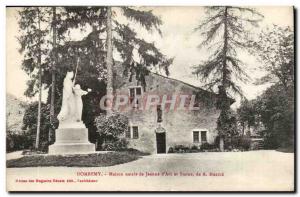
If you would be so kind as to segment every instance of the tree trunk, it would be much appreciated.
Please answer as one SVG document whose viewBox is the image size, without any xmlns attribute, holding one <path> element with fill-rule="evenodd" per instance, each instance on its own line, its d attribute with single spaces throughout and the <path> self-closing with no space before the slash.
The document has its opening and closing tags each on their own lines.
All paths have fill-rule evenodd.
<svg viewBox="0 0 300 197">
<path fill-rule="evenodd" d="M 53 7 L 52 9 L 53 13 L 53 17 L 52 21 L 53 25 L 53 43 L 54 59 L 51 72 L 52 78 L 51 91 L 50 110 L 50 126 L 51 124 L 49 131 L 49 142 L 50 144 L 54 142 L 55 140 L 55 129 L 54 125 L 55 113 L 54 106 L 55 108 L 55 85 L 56 87 L 55 80 L 56 82 L 55 75 L 55 66 L 57 62 L 57 56 L 55 51 L 56 47 L 56 7 Z"/>
<path fill-rule="evenodd" d="M 223 103 L 221 105 L 221 112 L 222 110 L 224 115 L 225 114 L 228 109 L 228 101 L 226 92 L 227 86 L 228 85 L 227 82 L 227 59 L 228 41 L 228 33 L 227 20 L 228 15 L 227 10 L 228 9 L 226 5 L 225 7 L 224 18 L 224 40 L 223 53 L 223 57 L 222 76 L 222 90 L 220 93 L 222 94 L 221 97 Z M 220 137 L 220 141 L 219 145 L 220 147 L 220 151 L 223 152 L 224 150 L 224 134 L 227 135 L 223 132 L 225 131 L 222 131 Z M 222 125 L 221 128 L 222 129 L 223 129 Z M 220 122 L 223 123 L 223 121 Z M 222 112 L 221 113 L 222 115 Z"/>
<path fill-rule="evenodd" d="M 246 123 L 242 122 L 242 136 L 244 136 L 245 132 L 245 124 Z"/>
<path fill-rule="evenodd" d="M 40 17 L 40 11 L 38 7 L 38 21 L 39 35 L 39 39 L 38 43 L 39 47 L 38 61 L 39 71 L 39 77 L 38 81 L 39 87 L 39 91 L 38 108 L 37 126 L 36 140 L 35 145 L 35 149 L 38 150 L 40 141 L 40 134 L 41 116 L 41 106 L 42 88 L 42 76 L 41 59 L 41 43 L 40 45 L 41 40 Z"/>
<path fill-rule="evenodd" d="M 224 21 L 224 38 L 223 55 L 223 59 L 222 76 L 222 84 L 225 89 L 226 92 L 227 84 L 227 62 L 226 62 L 228 46 L 228 32 L 227 21 L 228 19 L 227 6 L 225 6 Z"/>
<path fill-rule="evenodd" d="M 224 150 L 224 137 L 222 136 L 220 136 L 219 141 L 219 148 L 222 153 Z"/>
<path fill-rule="evenodd" d="M 248 129 L 247 134 L 250 138 L 251 134 L 251 127 L 249 123 L 248 124 Z"/>
<path fill-rule="evenodd" d="M 113 92 L 113 63 L 112 39 L 112 14 L 111 7 L 107 7 L 107 25 L 106 29 L 107 37 L 107 56 L 106 60 L 107 72 L 107 95 L 108 101 L 106 104 L 110 106 L 108 106 L 107 115 L 109 115 L 112 113 L 112 109 L 113 99 L 112 100 Z"/>
</svg>

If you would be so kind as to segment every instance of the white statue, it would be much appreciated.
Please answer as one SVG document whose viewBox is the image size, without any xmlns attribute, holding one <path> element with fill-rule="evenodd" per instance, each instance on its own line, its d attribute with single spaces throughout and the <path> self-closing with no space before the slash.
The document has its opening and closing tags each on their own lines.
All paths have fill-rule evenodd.
<svg viewBox="0 0 300 197">
<path fill-rule="evenodd" d="M 74 75 L 73 72 L 67 72 L 66 76 L 64 80 L 63 87 L 63 96 L 62 101 L 61 110 L 57 117 L 60 122 L 71 118 L 71 114 L 73 114 L 72 109 L 73 111 L 73 107 L 71 107 L 74 102 L 74 97 L 72 92 L 73 84 L 72 77 L 73 79 Z"/>
<path fill-rule="evenodd" d="M 61 110 L 57 117 L 60 122 L 60 124 L 63 122 L 70 122 L 68 123 L 75 122 L 80 122 L 81 120 L 83 106 L 82 99 L 81 97 L 91 91 L 89 88 L 88 91 L 83 91 L 80 86 L 78 84 L 74 86 L 74 82 L 72 80 L 73 76 L 74 78 L 74 74 L 71 70 L 71 72 L 67 72 L 63 85 L 63 96 Z"/>
<path fill-rule="evenodd" d="M 76 85 L 75 85 L 73 89 L 74 93 L 75 101 L 75 117 L 77 122 L 80 122 L 82 117 L 82 111 L 83 107 L 82 96 L 88 94 L 88 92 L 90 92 L 90 89 L 88 89 L 88 91 L 86 91 L 82 90 L 79 84 L 78 84 Z"/>
</svg>

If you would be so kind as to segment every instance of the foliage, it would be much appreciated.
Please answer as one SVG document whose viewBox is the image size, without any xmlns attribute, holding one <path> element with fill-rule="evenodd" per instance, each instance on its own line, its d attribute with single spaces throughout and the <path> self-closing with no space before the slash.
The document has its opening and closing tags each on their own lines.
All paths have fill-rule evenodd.
<svg viewBox="0 0 300 197">
<path fill-rule="evenodd" d="M 106 143 L 103 145 L 102 150 L 107 151 L 121 151 L 126 150 L 128 146 L 128 141 L 124 138 L 120 138 L 122 139 L 118 139 L 118 140 Z"/>
<path fill-rule="evenodd" d="M 210 144 L 206 142 L 206 143 L 201 144 L 200 147 L 201 151 L 209 150 L 216 149 L 217 148 L 215 144 Z"/>
<path fill-rule="evenodd" d="M 115 35 L 113 39 L 113 43 L 117 51 L 120 55 L 122 59 L 123 66 L 125 67 L 124 74 L 126 75 L 130 74 L 130 81 L 135 74 L 136 79 L 141 82 L 144 88 L 146 87 L 146 83 L 145 78 L 149 73 L 150 70 L 154 69 L 158 70 L 163 69 L 168 76 L 169 74 L 169 66 L 173 63 L 173 58 L 169 59 L 164 55 L 156 48 L 154 44 L 146 41 L 140 38 L 138 38 L 137 34 L 131 26 L 133 25 L 123 24 L 119 23 L 117 20 L 113 20 Z M 144 28 L 149 32 L 151 32 L 155 30 L 161 33 L 159 28 L 162 23 L 159 17 L 154 15 L 151 10 L 138 10 L 131 7 L 121 7 L 120 9 L 123 15 L 128 19 L 131 24 L 138 24 Z M 138 57 L 135 57 L 134 53 L 138 53 Z"/>
<path fill-rule="evenodd" d="M 22 132 L 18 133 L 7 132 L 7 151 L 19 150 L 24 149 L 33 149 L 36 137 L 37 124 L 38 102 L 34 102 L 26 106 L 25 112 L 23 117 L 23 121 Z M 42 104 L 41 111 L 41 121 L 40 144 L 40 149 L 45 152 L 47 151 L 48 143 L 48 132 L 50 125 L 50 117 L 49 112 L 50 108 L 49 104 Z M 55 124 L 57 125 L 57 121 Z"/>
<path fill-rule="evenodd" d="M 258 40 L 250 42 L 254 50 L 253 54 L 257 55 L 258 59 L 262 64 L 261 70 L 266 71 L 266 75 L 259 79 L 256 84 L 275 83 L 270 87 L 260 96 L 251 102 L 251 109 L 245 109 L 248 105 L 242 105 L 240 109 L 240 116 L 242 120 L 251 120 L 250 124 L 254 123 L 255 124 L 262 123 L 264 127 L 261 133 L 264 138 L 265 146 L 267 148 L 290 147 L 294 147 L 294 108 L 295 104 L 294 95 L 294 34 L 290 27 L 281 27 L 274 25 L 273 28 L 262 31 L 258 39 Z M 255 119 L 253 116 L 254 112 Z"/>
<path fill-rule="evenodd" d="M 265 130 L 261 132 L 265 139 L 266 147 L 269 148 L 275 148 L 280 147 L 293 146 L 294 140 L 294 106 L 293 102 L 288 101 L 294 99 L 285 93 L 285 88 L 279 84 L 275 84 L 265 91 L 265 93 L 258 98 L 256 102 L 257 102 L 258 112 L 260 117 L 260 121 L 262 122 L 265 127 Z"/>
<path fill-rule="evenodd" d="M 128 118 L 124 115 L 117 113 L 111 113 L 113 114 L 107 116 L 102 114 L 95 119 L 95 123 L 99 137 L 103 139 L 104 141 L 104 147 L 101 148 L 113 150 L 117 149 L 122 149 L 126 148 L 127 144 L 128 143 L 123 140 L 120 139 L 125 136 L 125 132 L 128 128 Z"/>
<path fill-rule="evenodd" d="M 51 8 L 43 7 L 23 7 L 19 12 L 19 16 L 20 18 L 18 22 L 20 30 L 20 35 L 18 39 L 20 46 L 19 52 L 23 54 L 22 69 L 31 77 L 27 82 L 27 88 L 24 93 L 26 97 L 33 97 L 38 91 L 38 76 L 37 72 L 38 66 L 38 62 L 41 54 L 41 60 L 43 60 L 50 54 L 49 45 L 49 40 L 47 37 L 50 32 L 49 19 L 49 12 Z M 44 64 L 44 60 L 41 66 L 45 69 L 51 65 L 48 64 Z"/>
<path fill-rule="evenodd" d="M 185 152 L 189 150 L 189 147 L 184 145 L 175 145 L 174 147 L 174 151 L 177 152 Z"/>
<path fill-rule="evenodd" d="M 248 136 L 242 135 L 238 135 L 240 136 L 236 136 L 232 138 L 231 144 L 233 149 L 249 150 L 251 145 L 251 138 Z"/>
<path fill-rule="evenodd" d="M 112 166 L 116 165 L 130 162 L 139 159 L 143 156 L 148 154 L 139 151 L 128 150 L 128 151 L 103 153 L 97 154 L 99 153 L 84 155 L 70 155 L 66 156 L 60 155 L 43 155 L 25 156 L 21 158 L 9 160 L 6 163 L 7 167 L 10 168 L 16 167 L 20 168 L 25 167 L 58 166 L 79 167 L 101 167 Z"/>
<path fill-rule="evenodd" d="M 153 14 L 151 10 L 147 11 L 140 10 L 130 7 L 115 7 L 116 11 L 113 11 L 113 47 L 120 56 L 125 70 L 124 74 L 130 74 L 131 78 L 135 74 L 137 80 L 141 82 L 145 85 L 145 76 L 149 74 L 149 71 L 154 68 L 160 69 L 164 69 L 167 75 L 169 73 L 168 68 L 173 60 L 167 58 L 157 49 L 153 43 L 150 43 L 138 37 L 132 26 L 138 24 L 149 32 L 156 31 L 160 32 L 159 28 L 162 22 L 158 17 Z M 90 75 L 100 75 L 96 77 L 102 80 L 106 80 L 106 74 L 107 72 L 105 63 L 106 53 L 106 17 L 107 7 L 65 7 L 66 13 L 66 18 L 63 26 L 61 32 L 67 32 L 69 27 L 83 29 L 89 26 L 92 27 L 92 31 L 82 40 L 78 41 L 67 42 L 64 47 L 70 48 L 72 57 L 68 59 L 62 56 L 61 58 L 64 62 L 68 60 L 70 65 L 75 65 L 76 59 L 75 57 L 80 56 L 81 65 L 90 65 L 95 68 L 97 68 L 97 72 L 91 72 Z M 118 23 L 118 15 L 122 15 L 126 17 L 128 22 L 127 24 Z M 138 54 L 138 58 L 133 57 L 135 52 Z M 61 49 L 64 51 L 69 51 L 66 49 Z"/>
<path fill-rule="evenodd" d="M 255 41 L 250 42 L 252 46 L 253 50 L 253 54 L 257 55 L 258 59 L 262 64 L 261 69 L 267 71 L 267 74 L 258 80 L 255 84 L 262 84 L 270 82 L 274 83 L 278 82 L 282 84 L 286 88 L 294 85 L 294 33 L 290 27 L 282 27 L 274 25 L 270 28 L 268 28 L 260 33 L 259 38 Z"/>
<path fill-rule="evenodd" d="M 264 139 L 264 143 L 265 148 L 272 148 L 272 149 L 280 147 L 293 147 L 294 143 L 294 105 L 292 101 L 295 99 L 288 94 L 287 94 L 284 86 L 280 83 L 276 83 L 276 84 L 267 89 L 262 95 L 255 99 L 250 101 L 251 107 L 247 109 L 248 106 L 244 104 L 238 109 L 239 113 L 239 121 L 251 121 L 249 124 L 252 126 L 262 124 L 264 128 L 260 128 L 259 133 Z M 247 113 L 247 110 L 251 111 L 251 113 Z"/>
<path fill-rule="evenodd" d="M 135 21 L 137 22 L 147 30 L 149 31 L 154 30 L 160 31 L 158 32 L 161 33 L 160 30 L 160 25 L 162 25 L 162 21 L 156 16 L 153 14 L 151 10 L 145 11 L 141 10 L 137 10 L 130 7 L 123 7 L 120 9 L 122 9 L 124 16 L 125 16 L 131 20 Z"/>
<path fill-rule="evenodd" d="M 29 104 L 25 111 L 23 118 L 23 128 L 25 134 L 30 136 L 30 141 L 34 141 L 36 137 L 37 124 L 38 102 L 34 102 L 30 104 Z M 48 139 L 48 133 L 50 126 L 50 105 L 48 104 L 43 104 L 42 102 L 41 111 L 41 118 L 40 139 L 40 144 L 41 150 L 46 151 L 47 151 Z M 57 126 L 58 122 L 53 123 Z"/>
<path fill-rule="evenodd" d="M 174 148 L 173 147 L 169 147 L 167 154 L 168 153 L 174 153 Z"/>
<path fill-rule="evenodd" d="M 224 6 L 216 6 L 207 8 L 208 17 L 204 19 L 201 23 L 195 30 L 200 31 L 202 36 L 204 36 L 204 41 L 199 46 L 200 48 L 204 46 L 213 51 L 208 60 L 194 67 L 194 73 L 205 83 L 205 87 L 212 91 L 217 87 L 219 88 L 219 96 L 221 113 L 218 119 L 217 128 L 220 138 L 220 147 L 225 136 L 227 135 L 231 136 L 234 132 L 236 126 L 235 121 L 230 111 L 230 102 L 228 97 L 229 93 L 239 94 L 240 96 L 244 96 L 236 81 L 248 82 L 249 77 L 245 71 L 243 62 L 238 57 L 237 50 L 248 50 L 248 45 L 247 44 L 250 39 L 250 32 L 251 28 L 247 28 L 248 26 L 253 27 L 257 27 L 259 21 L 264 17 L 254 9 L 244 7 Z M 219 148 L 223 151 L 223 146 Z"/>
<path fill-rule="evenodd" d="M 95 142 L 97 129 L 94 123 L 95 117 L 99 116 L 103 111 L 98 107 L 101 97 L 106 94 L 106 78 L 107 72 L 106 65 L 106 15 L 107 7 L 95 6 L 89 7 L 81 6 L 79 7 L 73 6 L 71 7 L 56 7 L 56 21 L 52 20 L 53 16 L 52 7 L 23 7 L 19 13 L 19 21 L 20 33 L 19 42 L 21 46 L 20 52 L 23 54 L 22 68 L 30 77 L 25 95 L 31 97 L 35 96 L 37 92 L 37 85 L 38 81 L 37 68 L 38 52 L 41 51 L 42 55 L 42 82 L 43 86 L 48 92 L 47 105 L 50 101 L 53 66 L 55 64 L 55 74 L 56 80 L 55 93 L 56 97 L 55 102 L 55 118 L 57 115 L 61 104 L 63 84 L 63 80 L 67 71 L 75 70 L 77 63 L 79 64 L 76 82 L 80 84 L 83 89 L 89 88 L 93 91 L 83 98 L 84 107 L 83 110 L 83 122 L 88 126 L 90 142 Z M 134 33 L 130 24 L 140 24 L 144 29 L 151 31 L 159 31 L 159 27 L 162 23 L 161 20 L 150 11 L 143 11 L 128 7 L 115 8 L 121 12 L 113 12 L 113 24 L 114 38 L 113 43 L 117 53 L 121 54 L 126 73 L 130 73 L 131 76 L 135 75 L 140 82 L 145 83 L 144 78 L 152 68 L 163 68 L 168 75 L 168 66 L 172 63 L 172 59 L 167 59 L 154 45 L 141 39 Z M 73 30 L 79 30 L 87 36 L 75 41 L 70 35 Z M 56 27 L 56 31 L 57 45 L 55 49 L 52 48 L 52 38 L 50 35 L 54 26 Z M 119 13 L 124 15 L 128 20 L 129 24 L 123 25 L 116 20 Z M 38 31 L 38 20 L 41 24 L 41 31 Z M 139 58 L 134 58 L 132 54 L 137 52 Z M 42 127 L 48 127 L 47 123 L 43 122 Z M 35 117 L 31 116 L 33 123 Z M 134 49 L 128 51 L 132 46 Z"/>
<path fill-rule="evenodd" d="M 26 149 L 29 149 L 33 147 L 34 141 L 33 135 L 29 133 L 24 132 L 22 133 L 17 133 L 11 132 L 8 130 L 7 129 L 6 142 L 6 151 L 9 152 Z"/>
<path fill-rule="evenodd" d="M 216 146 L 215 144 L 204 143 L 198 146 L 198 145 L 187 146 L 185 145 L 176 145 L 172 147 L 169 147 L 168 152 L 169 153 L 189 153 L 204 152 L 208 152 L 206 151 L 213 152 L 218 152 L 219 150 Z"/>
<path fill-rule="evenodd" d="M 255 103 L 256 102 L 252 100 L 250 101 L 246 99 L 242 101 L 240 106 L 237 110 L 237 113 L 238 121 L 242 126 L 242 135 L 246 134 L 244 133 L 246 125 L 249 128 L 258 124 L 257 119 L 257 113 Z"/>
<path fill-rule="evenodd" d="M 233 136 L 237 135 L 237 123 L 236 114 L 232 111 L 234 110 L 228 109 L 230 110 L 221 110 L 220 115 L 218 118 L 217 123 L 217 129 L 219 132 L 218 134 L 223 137 L 227 138 L 231 138 Z"/>
<path fill-rule="evenodd" d="M 206 87 L 211 90 L 219 85 L 224 86 L 227 94 L 229 90 L 242 96 L 242 92 L 240 88 L 234 80 L 239 80 L 246 83 L 249 78 L 243 67 L 244 65 L 242 61 L 238 58 L 237 50 L 247 50 L 248 46 L 247 44 L 250 38 L 250 32 L 251 28 L 247 28 L 248 26 L 253 27 L 257 27 L 259 22 L 263 16 L 253 9 L 249 8 L 228 6 L 215 6 L 207 8 L 208 17 L 204 19 L 201 23 L 195 30 L 197 31 L 201 31 L 201 35 L 206 39 L 198 46 L 201 47 L 209 45 L 208 49 L 213 50 L 212 54 L 208 60 L 196 66 L 194 73 L 195 74 L 206 83 Z"/>
</svg>

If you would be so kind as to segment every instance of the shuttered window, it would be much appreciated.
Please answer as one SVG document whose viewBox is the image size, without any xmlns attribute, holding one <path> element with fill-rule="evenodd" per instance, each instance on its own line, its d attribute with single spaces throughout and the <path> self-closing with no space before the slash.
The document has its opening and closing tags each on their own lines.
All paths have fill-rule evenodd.
<svg viewBox="0 0 300 197">
<path fill-rule="evenodd" d="M 131 131 L 129 126 L 125 134 L 126 139 L 127 138 L 131 138 Z"/>
<path fill-rule="evenodd" d="M 132 128 L 133 134 L 133 139 L 138 139 L 139 138 L 138 127 L 137 126 L 133 126 Z"/>
<path fill-rule="evenodd" d="M 193 131 L 193 142 L 198 143 L 199 141 L 199 131 Z"/>
<path fill-rule="evenodd" d="M 201 142 L 207 142 L 207 131 L 201 131 Z"/>
<path fill-rule="evenodd" d="M 133 88 L 129 88 L 129 98 L 131 105 L 134 101 L 134 107 L 138 107 L 138 106 L 140 103 L 141 98 L 142 94 L 142 88 L 140 87 L 131 87 Z"/>
</svg>

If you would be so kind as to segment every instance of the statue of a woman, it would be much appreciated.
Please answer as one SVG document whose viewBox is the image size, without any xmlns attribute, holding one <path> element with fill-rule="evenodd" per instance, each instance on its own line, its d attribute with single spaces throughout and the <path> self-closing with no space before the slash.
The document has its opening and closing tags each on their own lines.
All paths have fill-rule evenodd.
<svg viewBox="0 0 300 197">
<path fill-rule="evenodd" d="M 74 106 L 75 100 L 73 92 L 73 87 L 74 85 L 72 79 L 74 77 L 74 73 L 71 71 L 72 72 L 67 72 L 66 76 L 64 80 L 63 87 L 63 96 L 62 101 L 61 110 L 57 117 L 60 122 L 63 121 L 71 119 L 73 119 L 74 111 Z"/>
<path fill-rule="evenodd" d="M 82 113 L 83 107 L 82 96 L 87 94 L 92 90 L 88 89 L 88 91 L 86 91 L 82 90 L 79 84 L 76 84 L 73 89 L 74 94 L 75 108 L 74 106 L 75 110 L 75 118 L 77 122 L 80 122 L 82 118 Z"/>
</svg>

